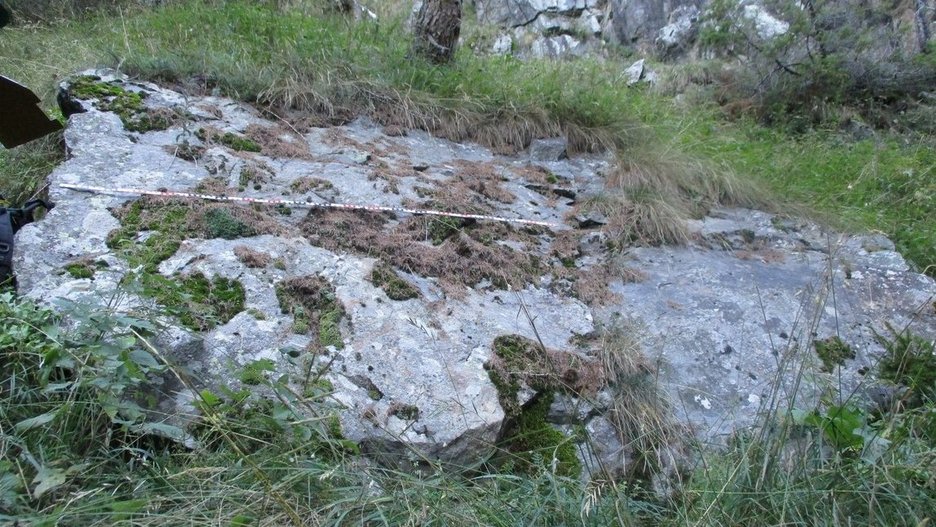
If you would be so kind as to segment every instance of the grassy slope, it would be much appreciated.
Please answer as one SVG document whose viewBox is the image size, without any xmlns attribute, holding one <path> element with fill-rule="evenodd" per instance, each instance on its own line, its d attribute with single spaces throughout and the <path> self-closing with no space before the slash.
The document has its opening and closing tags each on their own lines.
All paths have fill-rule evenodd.
<svg viewBox="0 0 936 527">
<path fill-rule="evenodd" d="M 915 417 L 885 420 L 882 432 L 895 446 L 878 462 L 867 462 L 851 448 L 831 456 L 806 449 L 776 466 L 794 428 L 788 423 L 770 436 L 736 443 L 726 456 L 713 458 L 672 501 L 646 502 L 625 486 L 580 486 L 545 470 L 531 475 L 485 474 L 470 478 L 444 473 L 427 478 L 360 468 L 340 440 L 326 431 L 290 420 L 288 406 L 245 405 L 230 393 L 209 410 L 205 434 L 211 448 L 188 453 L 111 435 L 106 395 L 127 384 L 135 362 L 150 363 L 136 352 L 115 363 L 100 353 L 146 348 L 145 343 L 113 329 L 127 323 L 93 321 L 95 331 L 70 341 L 55 332 L 55 321 L 7 298 L 1 307 L 4 387 L 15 378 L 21 391 L 3 391 L 0 478 L 0 521 L 15 517 L 70 524 L 103 524 L 132 519 L 135 524 L 289 524 L 297 516 L 310 524 L 397 524 L 526 525 L 647 523 L 721 525 L 799 522 L 806 524 L 917 524 L 934 508 L 933 450 L 920 440 Z M 764 185 L 786 201 L 778 209 L 794 205 L 853 229 L 879 229 L 893 236 L 921 266 L 933 265 L 936 239 L 933 180 L 934 152 L 921 145 L 902 145 L 896 140 L 844 142 L 831 133 L 815 132 L 793 138 L 749 123 L 727 123 L 707 108 L 682 109 L 642 89 L 627 89 L 619 79 L 620 64 L 584 61 L 558 64 L 478 57 L 463 49 L 454 68 L 436 69 L 408 59 L 405 31 L 394 23 L 355 26 L 339 19 L 286 15 L 249 3 L 233 3 L 222 9 L 199 2 L 184 3 L 154 12 L 125 11 L 125 15 L 0 32 L 0 59 L 5 73 L 41 91 L 50 108 L 55 81 L 77 69 L 94 65 L 114 65 L 144 77 L 198 84 L 249 100 L 258 98 L 340 117 L 347 108 L 383 117 L 379 110 L 389 104 L 406 111 L 390 117 L 503 147 L 520 146 L 534 134 L 564 130 L 586 148 L 590 141 L 608 145 L 656 176 L 690 177 L 684 172 L 699 169 L 706 178 L 724 170 Z M 54 141 L 0 153 L 0 186 L 11 198 L 30 195 L 56 160 Z M 43 391 L 60 372 L 52 358 L 65 354 L 83 365 L 76 384 Z M 46 424 L 15 428 L 23 419 L 60 408 Z M 90 449 L 58 438 L 91 437 Z M 38 489 L 44 478 L 55 485 L 41 497 Z"/>
</svg>

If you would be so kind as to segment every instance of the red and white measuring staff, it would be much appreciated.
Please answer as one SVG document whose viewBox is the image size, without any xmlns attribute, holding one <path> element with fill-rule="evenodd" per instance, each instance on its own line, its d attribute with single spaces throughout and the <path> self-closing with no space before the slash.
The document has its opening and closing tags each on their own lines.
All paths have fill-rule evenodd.
<svg viewBox="0 0 936 527">
<path fill-rule="evenodd" d="M 556 228 L 561 228 L 559 224 L 543 221 L 503 217 L 490 215 L 447 212 L 423 209 L 414 209 L 376 205 L 351 204 L 343 203 L 319 203 L 294 200 L 271 199 L 231 196 L 222 196 L 173 191 L 152 190 L 132 188 L 110 188 L 94 186 L 67 184 L 60 184 L 61 188 L 77 191 L 111 195 L 128 195 L 170 197 L 255 204 L 282 205 L 293 206 L 299 208 L 324 208 L 344 210 L 359 210 L 366 211 L 404 213 L 418 215 L 436 216 L 520 224 Z"/>
</svg>

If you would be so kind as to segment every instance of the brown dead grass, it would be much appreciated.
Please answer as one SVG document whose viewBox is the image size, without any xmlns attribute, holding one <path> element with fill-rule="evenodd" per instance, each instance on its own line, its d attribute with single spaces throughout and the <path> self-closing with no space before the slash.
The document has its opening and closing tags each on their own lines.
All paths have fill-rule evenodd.
<svg viewBox="0 0 936 527">
<path fill-rule="evenodd" d="M 424 130 L 436 136 L 456 142 L 476 142 L 499 153 L 512 154 L 527 148 L 533 139 L 564 136 L 568 139 L 570 154 L 608 150 L 633 141 L 634 132 L 623 126 L 591 127 L 560 121 L 544 109 L 529 105 L 524 106 L 504 105 L 495 107 L 481 101 L 460 101 L 442 100 L 410 91 L 399 91 L 383 84 L 359 80 L 350 82 L 322 76 L 320 72 L 294 70 L 292 74 L 279 77 L 270 87 L 259 94 L 258 103 L 277 109 L 295 127 L 302 130 L 312 126 L 317 127 L 347 123 L 359 116 L 366 116 L 385 127 L 406 130 Z"/>
<path fill-rule="evenodd" d="M 306 176 L 300 176 L 292 181 L 290 185 L 290 191 L 299 194 L 305 194 L 310 192 L 334 189 L 333 184 L 329 181 L 324 179 Z"/>
<path fill-rule="evenodd" d="M 629 266 L 612 256 L 604 256 L 601 263 L 582 268 L 576 266 L 575 262 L 584 255 L 580 247 L 580 240 L 585 231 L 562 231 L 556 235 L 549 249 L 551 256 L 558 260 L 551 270 L 555 280 L 554 287 L 560 294 L 571 294 L 583 302 L 591 306 L 603 306 L 618 303 L 622 299 L 608 288 L 612 282 L 630 283 L 646 280 L 646 274 L 638 269 Z"/>
<path fill-rule="evenodd" d="M 503 188 L 502 183 L 509 180 L 502 172 L 500 166 L 492 162 L 476 162 L 464 160 L 456 160 L 451 163 L 456 169 L 452 181 L 447 181 L 444 186 L 457 185 L 477 193 L 486 198 L 507 204 L 512 203 L 517 199 L 512 193 Z"/>
<path fill-rule="evenodd" d="M 485 280 L 502 289 L 508 286 L 519 288 L 534 282 L 541 273 L 541 264 L 538 258 L 496 243 L 497 240 L 532 241 L 531 235 L 501 224 L 457 223 L 450 228 L 444 228 L 441 243 L 432 246 L 430 229 L 437 229 L 436 219 L 422 217 L 410 217 L 396 224 L 388 214 L 313 209 L 299 227 L 312 244 L 334 251 L 347 251 L 366 256 L 379 258 L 395 267 L 420 276 L 437 278 L 442 288 L 447 294 L 462 296 L 465 286 L 474 286 Z"/>
<path fill-rule="evenodd" d="M 542 166 L 534 164 L 524 164 L 517 166 L 513 166 L 509 168 L 515 175 L 525 182 L 537 185 L 544 186 L 550 185 L 556 183 L 556 176 L 548 169 Z"/>
<path fill-rule="evenodd" d="M 286 158 L 310 160 L 313 158 L 308 144 L 305 138 L 284 127 L 278 126 L 263 126 L 251 123 L 244 131 L 244 135 L 261 146 L 263 155 L 276 158 Z"/>
<path fill-rule="evenodd" d="M 252 248 L 243 245 L 234 247 L 233 251 L 236 257 L 248 268 L 265 268 L 272 262 L 272 258 L 269 254 L 251 249 Z"/>
<path fill-rule="evenodd" d="M 649 479 L 656 474 L 663 474 L 668 480 L 679 479 L 686 460 L 686 447 L 685 438 L 690 435 L 674 418 L 669 403 L 657 383 L 657 366 L 646 357 L 637 336 L 643 330 L 635 323 L 624 321 L 613 326 L 604 328 L 601 335 L 600 356 L 608 388 L 615 399 L 609 415 L 617 430 L 623 443 L 636 461 L 628 469 L 631 477 Z"/>
</svg>

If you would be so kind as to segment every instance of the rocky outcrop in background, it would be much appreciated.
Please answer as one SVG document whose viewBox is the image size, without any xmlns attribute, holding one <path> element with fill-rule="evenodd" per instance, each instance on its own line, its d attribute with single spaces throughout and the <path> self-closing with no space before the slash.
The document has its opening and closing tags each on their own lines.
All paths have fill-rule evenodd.
<svg viewBox="0 0 936 527">
<path fill-rule="evenodd" d="M 673 58 L 700 54 L 699 33 L 704 29 L 744 35 L 761 45 L 785 34 L 791 25 L 788 14 L 808 11 L 807 6 L 781 2 L 676 0 L 474 0 L 478 21 L 504 29 L 493 43 L 492 52 L 551 57 L 578 55 L 612 44 L 634 49 L 640 55 Z M 897 50 L 907 55 L 923 52 L 931 40 L 936 18 L 936 0 L 917 0 L 893 5 L 875 1 L 858 9 L 847 2 L 834 2 L 824 7 L 830 15 L 817 18 L 817 29 L 824 31 L 850 27 L 865 34 L 878 53 L 889 56 Z"/>
<path fill-rule="evenodd" d="M 545 419 L 578 446 L 577 453 L 587 470 L 624 471 L 639 453 L 625 421 L 634 386 L 660 391 L 675 423 L 703 441 L 722 442 L 772 404 L 796 397 L 807 406 L 831 384 L 860 388 L 868 405 L 886 390 L 871 375 L 889 325 L 936 337 L 936 282 L 911 270 L 885 237 L 837 235 L 804 221 L 748 210 L 717 210 L 690 225 L 693 240 L 685 246 L 615 249 L 603 227 L 608 218 L 579 209 L 582 202 L 604 192 L 609 160 L 603 156 L 567 158 L 562 139 L 535 142 L 529 151 L 508 157 L 474 145 L 455 144 L 418 131 L 381 128 L 366 120 L 319 128 L 301 117 L 272 118 L 245 104 L 218 97 L 186 97 L 171 90 L 103 74 L 78 78 L 64 99 L 71 115 L 65 136 L 70 156 L 50 177 L 49 196 L 57 205 L 44 219 L 22 229 L 17 236 L 15 264 L 21 293 L 31 297 L 106 303 L 120 310 L 155 315 L 164 323 L 156 343 L 201 386 L 256 387 L 260 378 L 286 376 L 294 392 L 318 394 L 339 417 L 342 435 L 375 456 L 403 465 L 428 458 L 467 466 L 491 455 L 523 411 L 546 401 Z M 550 228 L 396 214 L 75 192 L 60 184 L 194 191 L 217 195 L 426 208 L 541 220 L 559 224 Z M 192 392 L 167 384 L 161 406 L 168 416 L 191 412 Z"/>
</svg>

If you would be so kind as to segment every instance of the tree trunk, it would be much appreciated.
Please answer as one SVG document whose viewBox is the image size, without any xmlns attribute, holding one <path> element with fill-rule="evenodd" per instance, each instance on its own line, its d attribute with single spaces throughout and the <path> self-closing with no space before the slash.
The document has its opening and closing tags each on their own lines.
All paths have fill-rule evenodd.
<svg viewBox="0 0 936 527">
<path fill-rule="evenodd" d="M 414 52 L 437 64 L 449 62 L 453 57 L 460 32 L 461 18 L 461 0 L 424 0 L 414 20 Z"/>
</svg>

